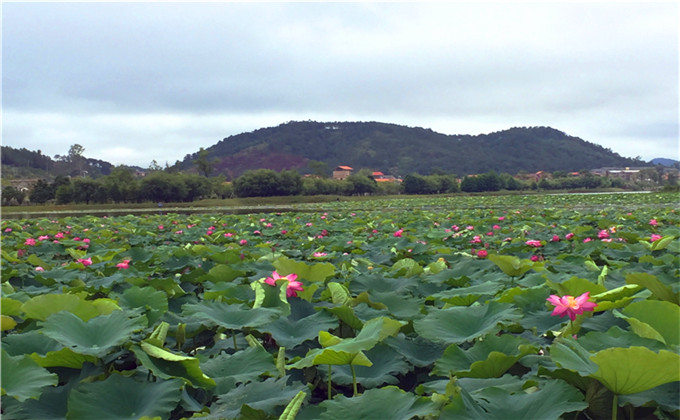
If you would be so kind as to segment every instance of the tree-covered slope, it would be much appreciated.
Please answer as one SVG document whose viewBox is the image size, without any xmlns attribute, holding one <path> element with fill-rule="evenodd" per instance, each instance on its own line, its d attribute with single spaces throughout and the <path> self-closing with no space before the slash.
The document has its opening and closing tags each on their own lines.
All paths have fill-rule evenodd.
<svg viewBox="0 0 680 420">
<path fill-rule="evenodd" d="M 623 157 L 607 149 L 548 127 L 515 128 L 483 135 L 445 135 L 428 129 L 375 122 L 334 122 L 330 123 L 307 121 L 288 123 L 231 136 L 206 149 L 216 162 L 217 171 L 236 176 L 248 169 L 269 168 L 274 170 L 304 168 L 309 160 L 325 162 L 331 168 L 337 165 L 347 165 L 357 168 L 367 168 L 397 175 L 404 175 L 414 172 L 427 174 L 436 169 L 461 175 L 492 171 L 514 173 L 521 171 L 574 171 L 606 166 L 642 166 L 644 162 Z M 186 158 L 180 165 L 180 169 L 190 169 L 194 155 Z"/>
</svg>

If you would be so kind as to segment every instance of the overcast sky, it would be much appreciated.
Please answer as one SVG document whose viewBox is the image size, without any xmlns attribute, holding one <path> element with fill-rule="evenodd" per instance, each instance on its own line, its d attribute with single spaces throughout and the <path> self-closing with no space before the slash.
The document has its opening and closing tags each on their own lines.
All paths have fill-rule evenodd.
<svg viewBox="0 0 680 420">
<path fill-rule="evenodd" d="M 73 143 L 83 145 L 86 157 L 146 167 L 155 159 L 162 167 L 229 136 L 294 120 L 337 121 L 376 121 L 428 128 L 447 134 L 481 134 L 519 126 L 549 126 L 613 150 L 626 157 L 678 159 L 679 67 L 678 23 L 680 19 L 678 2 L 594 2 L 300 3 L 26 3 L 2 2 L 2 145 L 41 151 L 45 155 L 66 154 Z"/>
</svg>

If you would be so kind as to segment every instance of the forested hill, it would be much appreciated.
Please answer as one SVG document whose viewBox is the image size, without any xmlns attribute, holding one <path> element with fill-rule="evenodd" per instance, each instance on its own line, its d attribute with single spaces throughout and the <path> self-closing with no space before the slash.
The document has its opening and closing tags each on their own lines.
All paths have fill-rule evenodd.
<svg viewBox="0 0 680 420">
<path fill-rule="evenodd" d="M 645 162 L 620 156 L 612 151 L 549 127 L 512 128 L 507 130 L 481 135 L 445 135 L 428 129 L 375 122 L 336 122 L 330 123 L 308 121 L 304 122 L 290 122 L 277 126 L 231 136 L 206 149 L 216 172 L 237 176 L 248 169 L 267 168 L 276 170 L 289 169 L 305 169 L 310 160 L 326 163 L 330 169 L 338 165 L 348 165 L 357 169 L 366 168 L 391 174 L 404 176 L 413 172 L 428 174 L 434 170 L 461 175 L 487 172 L 492 170 L 514 174 L 520 171 L 576 171 L 607 166 L 644 166 Z M 179 165 L 182 170 L 189 169 L 198 154 L 186 156 Z"/>
</svg>

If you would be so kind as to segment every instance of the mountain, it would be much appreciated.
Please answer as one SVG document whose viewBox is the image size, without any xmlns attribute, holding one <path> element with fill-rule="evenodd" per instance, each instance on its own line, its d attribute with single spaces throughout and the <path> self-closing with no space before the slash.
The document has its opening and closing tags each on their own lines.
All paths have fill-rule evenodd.
<svg viewBox="0 0 680 420">
<path fill-rule="evenodd" d="M 429 129 L 376 122 L 333 122 L 296 121 L 231 136 L 206 149 L 208 158 L 214 162 L 215 172 L 228 174 L 232 178 L 250 169 L 266 168 L 275 170 L 290 169 L 306 170 L 310 160 L 326 163 L 330 169 L 339 165 L 347 165 L 356 169 L 365 168 L 390 174 L 403 176 L 415 172 L 423 174 L 440 171 L 462 175 L 488 172 L 492 170 L 514 174 L 521 171 L 574 171 L 610 166 L 646 166 L 642 161 L 623 157 L 600 146 L 549 127 L 517 127 L 488 134 L 472 135 L 445 135 Z M 179 170 L 190 170 L 199 153 L 193 153 L 177 164 Z"/>
<path fill-rule="evenodd" d="M 680 161 L 675 160 L 666 158 L 655 158 L 650 161 L 650 164 L 655 165 L 659 165 L 671 167 L 675 166 L 680 163 Z"/>
</svg>

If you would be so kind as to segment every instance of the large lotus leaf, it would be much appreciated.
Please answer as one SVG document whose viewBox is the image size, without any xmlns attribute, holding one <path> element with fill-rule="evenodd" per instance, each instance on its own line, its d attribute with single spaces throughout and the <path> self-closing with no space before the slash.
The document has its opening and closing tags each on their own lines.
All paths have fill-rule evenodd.
<svg viewBox="0 0 680 420">
<path fill-rule="evenodd" d="M 359 293 L 364 291 L 377 292 L 390 292 L 400 294 L 407 294 L 417 288 L 420 283 L 419 278 L 392 278 L 381 275 L 364 275 L 353 278 L 349 287 L 350 291 L 354 293 Z"/>
<path fill-rule="evenodd" d="M 96 357 L 90 355 L 80 354 L 68 348 L 65 347 L 57 351 L 51 351 L 44 355 L 41 355 L 37 353 L 33 353 L 29 356 L 42 367 L 65 367 L 77 369 L 81 369 L 84 362 L 96 363 Z"/>
<path fill-rule="evenodd" d="M 410 364 L 405 361 L 403 357 L 390 347 L 382 343 L 377 345 L 364 353 L 372 363 L 370 367 L 359 365 L 354 368 L 357 382 L 361 384 L 365 389 L 372 388 L 385 384 L 396 384 L 400 381 L 395 375 L 400 374 L 404 374 L 410 370 Z M 349 385 L 353 383 L 352 371 L 348 365 L 334 365 L 332 372 L 332 381 L 338 384 Z"/>
<path fill-rule="evenodd" d="M 282 316 L 288 316 L 290 313 L 290 305 L 287 296 L 287 287 L 289 283 L 287 280 L 276 280 L 276 286 L 271 286 L 262 282 L 255 282 L 251 283 L 251 287 L 255 293 L 255 298 L 252 306 L 254 309 L 261 308 L 268 308 L 277 309 Z"/>
<path fill-rule="evenodd" d="M 678 294 L 673 292 L 672 288 L 659 280 L 657 276 L 647 273 L 630 273 L 626 275 L 626 282 L 630 285 L 634 284 L 649 289 L 656 298 L 677 304 L 680 304 L 680 298 Z"/>
<path fill-rule="evenodd" d="M 272 355 L 259 345 L 255 347 L 249 347 L 232 355 L 222 353 L 204 362 L 202 365 L 203 372 L 215 380 L 217 386 L 215 390 L 215 394 L 224 394 L 228 392 L 238 384 L 250 382 L 258 379 L 260 375 L 276 373 L 277 369 Z"/>
<path fill-rule="evenodd" d="M 602 382 L 609 389 L 616 394 L 622 395 L 642 392 L 663 384 L 680 381 L 680 355 L 662 349 L 657 353 L 646 348 L 634 346 L 627 348 L 609 348 L 596 353 L 590 359 L 600 368 L 590 376 Z"/>
<path fill-rule="evenodd" d="M 410 277 L 417 276 L 423 273 L 424 271 L 423 267 L 419 265 L 416 261 L 411 258 L 403 258 L 396 262 L 389 270 L 392 277 L 398 276 L 399 277 Z"/>
<path fill-rule="evenodd" d="M 17 316 L 21 315 L 21 307 L 23 302 L 12 298 L 2 297 L 0 300 L 0 310 L 2 315 L 13 316 Z"/>
<path fill-rule="evenodd" d="M 561 367 L 577 372 L 583 376 L 588 376 L 594 373 L 598 367 L 590 358 L 593 355 L 580 345 L 576 340 L 570 339 L 561 339 L 558 341 L 556 340 L 550 347 L 550 354 L 552 361 Z"/>
<path fill-rule="evenodd" d="M 76 353 L 101 357 L 105 355 L 114 347 L 122 344 L 129 340 L 133 332 L 143 329 L 146 325 L 146 319 L 142 317 L 130 318 L 124 311 L 116 311 L 108 315 L 102 315 L 92 318 L 86 322 L 70 312 L 63 311 L 50 316 L 46 321 L 41 323 L 45 335 L 72 349 Z"/>
<path fill-rule="evenodd" d="M 598 331 L 592 331 L 583 336 L 578 337 L 579 344 L 591 352 L 595 352 L 614 347 L 619 347 L 623 348 L 627 347 L 638 346 L 645 347 L 655 351 L 667 348 L 662 343 L 656 340 L 641 337 L 633 332 L 624 330 L 617 326 L 613 326 L 605 333 Z"/>
<path fill-rule="evenodd" d="M 630 304 L 621 312 L 628 317 L 624 319 L 631 324 L 632 331 L 643 337 L 658 339 L 668 345 L 680 345 L 680 306 L 667 301 L 645 300 Z"/>
<path fill-rule="evenodd" d="M 503 287 L 498 281 L 488 281 L 483 283 L 467 287 L 454 288 L 445 290 L 434 294 L 431 297 L 455 306 L 467 306 L 477 300 L 482 296 L 493 296 Z M 463 299 L 471 296 L 471 303 Z"/>
<path fill-rule="evenodd" d="M 204 374 L 200 367 L 200 362 L 197 358 L 188 356 L 178 355 L 167 350 L 142 341 L 141 348 L 133 345 L 131 348 L 139 362 L 157 376 L 164 379 L 170 379 L 177 378 L 182 379 L 196 387 L 211 388 L 216 386 L 216 382 Z"/>
<path fill-rule="evenodd" d="M 254 297 L 254 293 L 251 288 L 238 284 L 230 282 L 221 282 L 217 283 L 207 282 L 203 284 L 204 288 L 204 299 L 209 300 L 221 300 L 231 304 L 248 303 L 252 301 Z"/>
<path fill-rule="evenodd" d="M 65 420 L 67 412 L 67 399 L 72 387 L 72 381 L 63 386 L 43 388 L 42 392 L 38 399 L 28 399 L 21 404 L 17 412 L 8 412 L 8 408 L 5 400 L 3 400 L 3 416 L 16 420 Z"/>
<path fill-rule="evenodd" d="M 460 377 L 491 378 L 501 376 L 522 357 L 528 354 L 537 352 L 539 348 L 529 345 L 528 341 L 509 334 L 505 334 L 500 336 L 488 335 L 479 340 L 468 350 L 464 350 L 452 343 L 445 351 L 442 357 L 436 361 L 432 373 L 444 376 L 454 375 Z"/>
<path fill-rule="evenodd" d="M 141 308 L 145 311 L 147 316 L 149 325 L 152 326 L 164 313 L 168 311 L 168 303 L 167 294 L 150 287 L 141 287 L 134 286 L 125 290 L 119 299 L 119 303 L 124 307 L 132 309 Z"/>
<path fill-rule="evenodd" d="M 217 264 L 208 271 L 208 273 L 200 277 L 200 282 L 207 281 L 211 281 L 215 283 L 222 282 L 230 282 L 237 278 L 245 276 L 245 273 L 246 272 L 234 269 L 232 265 L 226 264 Z"/>
<path fill-rule="evenodd" d="M 286 378 L 280 379 L 270 378 L 262 382 L 251 382 L 246 384 L 240 385 L 226 394 L 222 394 L 215 403 L 210 406 L 211 413 L 204 418 L 211 419 L 231 419 L 238 418 L 242 408 L 245 404 L 252 409 L 261 410 L 270 415 L 276 414 L 277 407 L 283 408 L 301 391 L 308 391 L 307 387 L 300 383 L 287 384 Z"/>
<path fill-rule="evenodd" d="M 209 301 L 204 301 L 198 304 L 186 304 L 182 306 L 183 315 L 190 316 L 195 319 L 207 321 L 212 324 L 230 329 L 241 329 L 244 327 L 258 327 L 266 324 L 277 318 L 281 314 L 279 310 L 270 308 L 252 308 L 242 305 L 233 305 L 225 302 Z"/>
<path fill-rule="evenodd" d="M 268 324 L 258 327 L 258 331 L 270 333 L 279 346 L 283 346 L 289 349 L 293 348 L 306 340 L 311 340 L 315 339 L 320 331 L 327 331 L 337 327 L 339 323 L 338 319 L 334 317 L 326 311 L 319 311 L 300 319 L 292 319 L 291 316 L 287 317 L 282 317 Z"/>
<path fill-rule="evenodd" d="M 347 306 L 339 306 L 332 308 L 323 308 L 334 315 L 340 320 L 354 329 L 357 330 L 361 329 L 364 323 L 356 314 L 354 308 Z"/>
<path fill-rule="evenodd" d="M 34 319 L 44 321 L 51 315 L 64 310 L 72 313 L 76 315 L 84 321 L 88 321 L 90 319 L 100 315 L 107 315 L 119 308 L 109 305 L 97 305 L 92 301 L 88 301 L 79 295 L 69 294 L 44 294 L 32 298 L 22 304 L 21 309 L 26 318 Z"/>
<path fill-rule="evenodd" d="M 290 366 L 299 369 L 315 365 L 324 364 L 338 365 L 339 364 L 349 364 L 367 366 L 371 366 L 371 362 L 365 355 L 363 351 L 371 349 L 379 342 L 390 336 L 395 335 L 405 323 L 384 317 L 381 317 L 372 319 L 365 323 L 362 329 L 356 337 L 352 338 L 342 339 L 332 335 L 325 331 L 319 331 L 319 342 L 324 348 L 310 350 L 304 358 Z"/>
<path fill-rule="evenodd" d="M 37 398 L 41 393 L 43 387 L 57 385 L 58 380 L 58 376 L 41 367 L 27 355 L 19 356 L 10 356 L 3 348 L 1 351 L 1 380 L 0 380 L 2 395 L 8 395 L 13 397 L 20 401 L 23 401 L 29 398 Z"/>
<path fill-rule="evenodd" d="M 591 296 L 606 292 L 608 290 L 603 286 L 586 279 L 574 276 L 560 283 L 549 281 L 545 283 L 558 292 L 556 293 L 562 296 L 566 295 L 577 296 L 589 291 Z"/>
<path fill-rule="evenodd" d="M 589 406 L 583 399 L 583 394 L 575 388 L 560 380 L 549 380 L 536 391 L 529 393 L 520 392 L 512 393 L 505 389 L 493 386 L 480 391 L 471 396 L 467 391 L 462 391 L 465 405 L 451 404 L 443 409 L 439 419 L 464 419 L 477 420 L 482 418 L 493 420 L 522 419 L 549 420 L 562 418 L 563 414 L 583 410 Z"/>
<path fill-rule="evenodd" d="M 170 380 L 154 382 L 140 382 L 132 378 L 114 374 L 102 382 L 82 383 L 72 389 L 68 399 L 68 409 L 67 418 L 89 418 L 119 420 L 127 419 L 136 420 L 145 416 L 152 417 L 168 418 L 177 405 L 181 397 L 182 380 Z"/>
<path fill-rule="evenodd" d="M 10 334 L 2 338 L 2 348 L 8 352 L 8 354 L 15 356 L 19 355 L 35 353 L 42 355 L 44 355 L 52 351 L 56 351 L 64 347 L 60 343 L 46 336 L 37 330 L 33 330 L 31 331 L 27 331 L 20 334 Z"/>
<path fill-rule="evenodd" d="M 310 265 L 300 261 L 295 261 L 286 257 L 280 257 L 272 263 L 276 269 L 277 272 L 282 276 L 295 273 L 302 279 L 312 282 L 322 282 L 335 274 L 335 265 L 328 263 L 316 263 Z"/>
<path fill-rule="evenodd" d="M 403 334 L 399 334 L 395 337 L 388 337 L 384 342 L 406 358 L 409 362 L 415 366 L 422 367 L 432 364 L 436 360 L 441 357 L 446 347 L 444 344 L 434 342 L 427 340 L 420 336 L 408 337 Z"/>
<path fill-rule="evenodd" d="M 511 277 L 519 277 L 533 268 L 534 268 L 534 262 L 526 259 L 523 260 L 515 256 L 508 255 L 490 254 L 487 259 L 495 264 L 507 275 Z"/>
<path fill-rule="evenodd" d="M 510 304 L 492 301 L 487 305 L 482 305 L 470 307 L 454 307 L 440 310 L 434 309 L 424 318 L 413 321 L 415 331 L 425 338 L 435 342 L 454 343 L 462 343 L 480 336 L 496 329 L 499 323 L 521 320 L 521 311 Z"/>
<path fill-rule="evenodd" d="M 0 316 L 0 330 L 3 331 L 7 331 L 13 329 L 17 324 L 17 323 L 11 316 L 1 315 Z"/>
<path fill-rule="evenodd" d="M 350 398 L 343 396 L 337 396 L 332 400 L 324 401 L 319 405 L 327 410 L 318 418 L 326 420 L 373 419 L 407 420 L 416 417 L 424 417 L 436 414 L 437 406 L 430 399 L 409 393 L 393 386 L 389 386 L 384 388 L 367 390 L 361 396 Z"/>
<path fill-rule="evenodd" d="M 400 295 L 393 292 L 371 292 L 370 295 L 377 302 L 386 305 L 390 314 L 394 315 L 394 317 L 405 320 L 410 320 L 418 318 L 422 316 L 421 312 L 421 308 L 425 300 L 421 298 L 417 298 L 410 295 Z"/>
<path fill-rule="evenodd" d="M 680 382 L 672 382 L 638 393 L 620 396 L 619 403 L 622 405 L 629 403 L 635 406 L 642 406 L 648 403 L 654 402 L 665 409 L 671 412 L 677 412 L 680 408 Z"/>
</svg>

